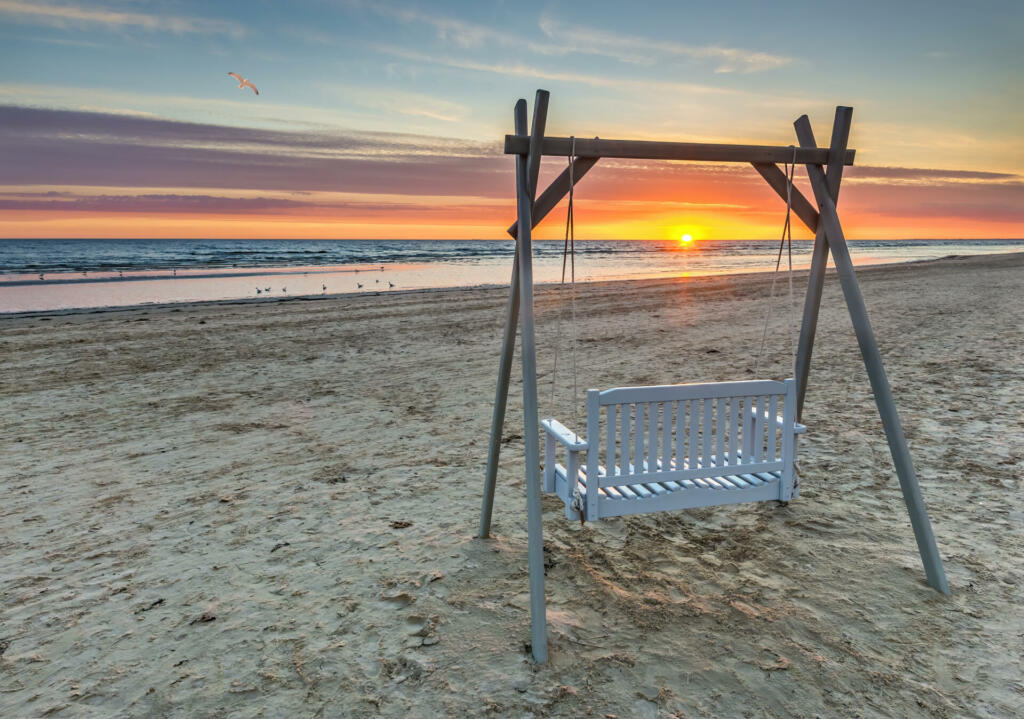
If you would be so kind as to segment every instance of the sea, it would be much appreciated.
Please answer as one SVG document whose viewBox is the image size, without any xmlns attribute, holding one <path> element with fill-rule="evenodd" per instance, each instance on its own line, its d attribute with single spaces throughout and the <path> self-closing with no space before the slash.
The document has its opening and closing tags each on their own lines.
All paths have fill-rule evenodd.
<svg viewBox="0 0 1024 719">
<path fill-rule="evenodd" d="M 509 282 L 514 250 L 512 240 L 344 240 L 4 239 L 0 241 L 0 314 L 229 300 L 271 301 L 286 298 L 503 285 Z M 566 281 L 587 282 L 603 280 L 686 277 L 773 271 L 779 257 L 780 241 L 714 240 L 683 243 L 662 241 L 575 241 L 575 251 L 567 256 L 563 240 L 534 241 L 534 278 L 540 284 L 561 282 L 564 270 Z M 849 247 L 856 265 L 919 261 L 950 256 L 1024 252 L 1024 239 L 998 240 L 850 240 Z M 795 271 L 808 268 L 813 242 L 795 239 L 790 252 Z M 782 272 L 787 271 L 790 255 L 788 247 L 781 257 Z"/>
</svg>

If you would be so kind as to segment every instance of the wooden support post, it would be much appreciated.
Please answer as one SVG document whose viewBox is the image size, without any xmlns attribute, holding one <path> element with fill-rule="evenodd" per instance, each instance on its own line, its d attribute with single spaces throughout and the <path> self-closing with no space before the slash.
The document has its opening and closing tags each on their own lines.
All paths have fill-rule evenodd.
<svg viewBox="0 0 1024 719">
<path fill-rule="evenodd" d="M 828 239 L 819 219 L 816 231 L 802 321 L 795 360 L 794 375 L 797 382 L 796 421 L 801 421 L 815 336 L 828 257 Z M 843 169 L 842 158 L 845 152 L 852 121 L 852 107 L 836 107 L 826 175 L 828 191 L 834 203 L 838 201 L 838 195 Z M 804 114 L 794 123 L 799 142 L 804 148 L 817 147 L 808 117 Z"/>
<path fill-rule="evenodd" d="M 499 372 L 499 377 L 492 414 L 492 422 L 478 537 L 485 538 L 489 537 L 493 508 L 493 503 L 502 434 L 507 406 L 507 399 L 519 312 L 520 295 L 519 280 L 519 245 L 517 241 L 515 253 L 509 298 L 506 308 L 506 318 Z M 568 192 L 570 183 L 570 172 L 567 167 L 535 201 L 532 216 L 532 224 L 535 228 Z M 583 158 L 573 162 L 572 179 L 577 183 L 597 162 L 599 158 Z M 518 220 L 507 231 L 515 239 L 518 233 Z M 516 127 L 517 134 L 527 132 L 524 113 L 524 127 Z"/>
<path fill-rule="evenodd" d="M 521 321 L 524 422 L 525 474 L 527 500 L 528 556 L 530 583 L 531 632 L 532 655 L 537 663 L 544 663 L 547 659 L 546 608 L 545 602 L 539 437 L 539 417 L 538 408 L 532 262 L 532 211 L 539 172 L 549 93 L 539 89 L 536 94 L 528 155 L 517 157 L 517 197 L 520 298 L 520 317 Z M 525 111 L 525 104 L 517 105 L 517 117 Z"/>
<path fill-rule="evenodd" d="M 945 594 L 949 594 L 948 584 L 915 473 L 900 420 L 882 362 L 882 358 L 857 281 L 849 252 L 825 174 L 820 165 L 809 164 L 807 170 L 820 211 L 820 223 L 824 229 L 840 281 L 893 459 L 929 585 Z"/>
</svg>

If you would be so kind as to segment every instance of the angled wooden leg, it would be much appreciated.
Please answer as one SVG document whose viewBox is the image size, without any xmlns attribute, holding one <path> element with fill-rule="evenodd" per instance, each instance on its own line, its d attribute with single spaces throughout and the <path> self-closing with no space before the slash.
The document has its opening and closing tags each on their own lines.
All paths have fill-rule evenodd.
<svg viewBox="0 0 1024 719">
<path fill-rule="evenodd" d="M 801 325 L 794 367 L 794 376 L 797 382 L 796 397 L 796 421 L 801 422 L 810 365 L 826 271 L 828 254 L 828 244 L 823 229 L 819 228 L 815 236 Z"/>
<path fill-rule="evenodd" d="M 490 533 L 494 496 L 502 435 L 506 411 L 508 394 L 519 312 L 519 254 L 517 242 L 514 259 L 509 297 L 506 308 L 502 351 L 499 366 L 499 376 L 492 413 L 492 420 L 478 537 L 487 538 Z"/>
<path fill-rule="evenodd" d="M 901 423 L 883 365 L 881 355 L 856 278 L 849 252 L 823 169 L 817 165 L 808 165 L 807 169 L 820 209 L 820 221 L 824 227 L 879 412 L 925 570 L 929 585 L 945 594 L 949 594 L 949 587 L 913 466 Z"/>
<path fill-rule="evenodd" d="M 509 300 L 506 310 L 506 319 L 498 381 L 492 415 L 492 423 L 478 537 L 487 538 L 490 532 L 501 440 L 507 404 L 507 398 L 519 311 L 520 296 L 519 279 L 519 245 L 517 241 Z M 575 184 L 595 165 L 599 158 L 577 158 L 572 163 L 572 170 L 566 168 L 535 201 L 531 215 L 532 226 L 536 227 L 568 192 L 571 184 Z M 518 219 L 507 231 L 514 238 L 518 237 Z"/>
<path fill-rule="evenodd" d="M 547 661 L 547 646 L 540 471 L 539 431 L 532 263 L 532 209 L 539 168 L 549 93 L 539 89 L 536 96 L 528 157 L 520 155 L 517 159 L 517 193 L 520 299 L 520 318 L 521 322 L 524 420 L 525 476 L 527 495 L 528 550 L 530 585 L 531 627 L 532 656 L 539 664 Z M 517 134 L 521 126 L 525 131 L 525 101 L 516 105 Z"/>
<path fill-rule="evenodd" d="M 797 382 L 797 399 L 796 403 L 797 421 L 801 421 L 823 287 L 828 255 L 828 239 L 819 218 L 815 239 L 794 370 L 794 376 Z M 843 158 L 846 151 L 852 119 L 852 107 L 836 107 L 826 178 L 827 189 L 833 203 L 837 203 L 843 168 Z M 817 147 L 808 117 L 804 114 L 794 124 L 801 147 Z"/>
</svg>

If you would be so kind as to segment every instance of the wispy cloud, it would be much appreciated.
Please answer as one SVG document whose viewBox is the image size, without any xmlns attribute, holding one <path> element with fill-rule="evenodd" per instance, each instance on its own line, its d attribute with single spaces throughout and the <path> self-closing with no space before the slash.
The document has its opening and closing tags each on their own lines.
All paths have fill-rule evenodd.
<svg viewBox="0 0 1024 719">
<path fill-rule="evenodd" d="M 283 131 L 170 121 L 115 114 L 0 106 L 0 151 L 6 160 L 0 167 L 0 186 L 67 185 L 125 187 L 240 188 L 282 191 L 319 191 L 479 197 L 507 195 L 506 161 L 497 142 L 486 144 L 440 137 L 395 133 L 340 131 Z"/>
<path fill-rule="evenodd" d="M 540 42 L 511 32 L 506 29 L 501 30 L 456 18 L 423 11 L 417 8 L 367 0 L 346 0 L 345 4 L 354 9 L 366 10 L 382 17 L 394 20 L 404 24 L 423 25 L 431 29 L 439 40 L 464 49 L 475 49 L 490 46 L 515 47 L 542 54 L 555 54 L 559 52 L 558 46 Z"/>
<path fill-rule="evenodd" d="M 448 123 L 460 122 L 470 112 L 466 106 L 445 99 L 430 95 L 393 89 L 357 87 L 330 83 L 317 83 L 317 87 L 324 93 L 343 98 L 360 106 L 384 110 L 412 117 L 423 117 Z"/>
<path fill-rule="evenodd" d="M 318 92 L 332 93 L 340 101 L 323 105 L 274 103 L 263 99 L 271 94 L 261 86 L 260 102 L 205 96 L 194 96 L 171 93 L 124 91 L 101 87 L 0 83 L 0 105 L 48 107 L 53 109 L 78 110 L 192 119 L 197 116 L 227 124 L 278 128 L 290 130 L 305 128 L 327 131 L 338 128 L 373 127 L 400 135 L 409 129 L 414 135 L 436 133 L 440 121 L 447 127 L 459 121 L 458 129 L 466 137 L 480 129 L 461 121 L 470 115 L 466 106 L 445 99 L 401 91 L 392 92 L 376 87 L 317 84 Z M 413 122 L 417 118 L 423 118 L 424 122 Z"/>
<path fill-rule="evenodd" d="M 523 63 L 490 63 L 447 56 L 435 56 L 394 46 L 376 46 L 377 50 L 402 59 L 419 63 L 426 63 L 459 69 L 490 73 L 512 77 L 521 77 L 582 84 L 595 87 L 614 88 L 627 90 L 648 89 L 662 92 L 725 95 L 737 94 L 735 90 L 698 84 L 636 79 L 598 74 L 582 73 L 549 69 Z"/>
<path fill-rule="evenodd" d="M 238 36 L 244 35 L 244 29 L 236 23 L 216 19 L 122 11 L 74 4 L 53 4 L 42 2 L 24 2 L 17 0 L 0 0 L 0 14 L 21 22 L 64 28 L 77 26 L 104 27 L 111 29 L 138 28 L 152 32 L 223 34 Z"/>
<path fill-rule="evenodd" d="M 847 172 L 849 181 L 862 183 L 871 182 L 890 184 L 932 184 L 956 182 L 1010 182 L 1019 183 L 1024 182 L 1024 178 L 1013 173 L 982 171 L 938 169 L 877 166 L 853 166 Z"/>
<path fill-rule="evenodd" d="M 462 47 L 469 48 L 481 47 L 486 43 L 495 41 L 504 43 L 506 39 L 493 29 L 459 19 L 437 15 L 421 11 L 417 8 L 400 6 L 378 2 L 370 2 L 363 0 L 349 0 L 345 3 L 351 7 L 370 11 L 376 14 L 408 24 L 424 24 L 434 29 L 440 39 L 450 41 Z"/>
<path fill-rule="evenodd" d="M 563 22 L 546 12 L 539 18 L 538 24 L 548 42 L 456 18 L 425 12 L 417 8 L 363 0 L 351 0 L 346 4 L 407 24 L 419 24 L 432 28 L 438 39 L 467 50 L 490 46 L 512 47 L 547 56 L 562 56 L 574 53 L 607 57 L 623 63 L 652 66 L 672 57 L 716 62 L 715 73 L 737 72 L 748 73 L 774 69 L 793 62 L 791 57 L 767 52 L 717 45 L 693 45 L 607 31 L 574 23 Z"/>
<path fill-rule="evenodd" d="M 541 16 L 539 23 L 541 29 L 548 38 L 557 42 L 563 52 L 574 52 L 611 57 L 622 62 L 643 65 L 655 65 L 667 57 L 682 57 L 697 60 L 709 60 L 716 63 L 715 72 L 721 73 L 734 72 L 748 73 L 774 69 L 793 62 L 791 57 L 758 51 L 717 45 L 691 45 L 683 43 L 662 41 L 652 38 L 612 32 L 573 23 L 566 23 L 546 14 Z"/>
</svg>

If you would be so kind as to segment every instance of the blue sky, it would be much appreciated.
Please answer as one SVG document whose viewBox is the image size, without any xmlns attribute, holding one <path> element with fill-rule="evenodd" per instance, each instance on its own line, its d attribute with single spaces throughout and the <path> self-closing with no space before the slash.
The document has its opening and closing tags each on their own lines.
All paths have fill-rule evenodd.
<svg viewBox="0 0 1024 719">
<path fill-rule="evenodd" d="M 1024 2 L 761 3 L 437 2 L 342 0 L 314 2 L 57 1 L 0 0 L 0 105 L 91 112 L 280 131 L 386 133 L 413 138 L 420 154 L 475 153 L 473 143 L 496 143 L 509 128 L 513 102 L 542 86 L 553 92 L 549 131 L 554 134 L 791 144 L 793 118 L 808 112 L 824 143 L 835 104 L 856 107 L 851 145 L 858 147 L 858 165 L 1018 173 L 1024 160 L 1024 52 Z M 259 98 L 233 85 L 227 71 L 241 72 L 261 89 Z"/>
</svg>

